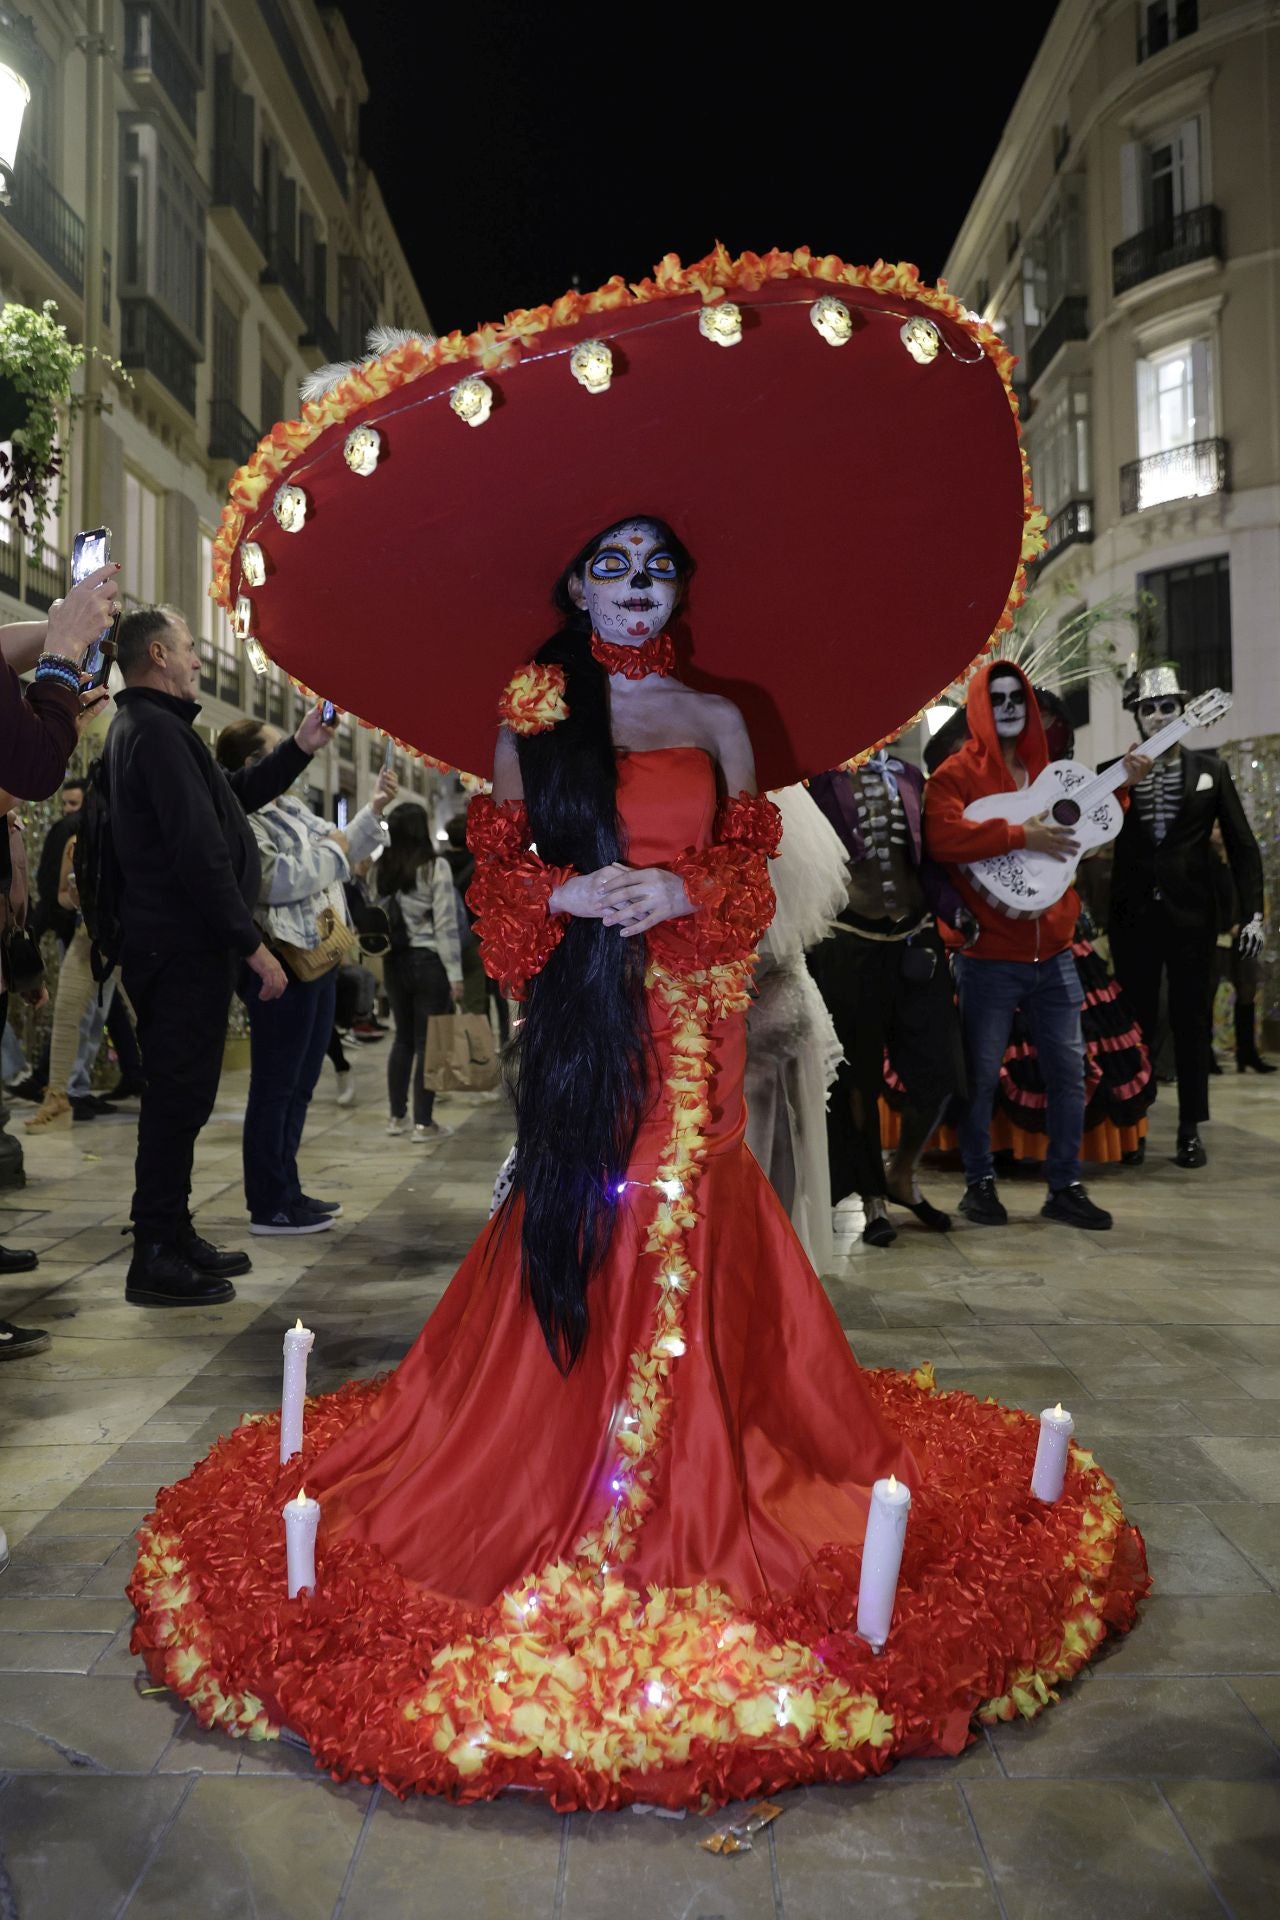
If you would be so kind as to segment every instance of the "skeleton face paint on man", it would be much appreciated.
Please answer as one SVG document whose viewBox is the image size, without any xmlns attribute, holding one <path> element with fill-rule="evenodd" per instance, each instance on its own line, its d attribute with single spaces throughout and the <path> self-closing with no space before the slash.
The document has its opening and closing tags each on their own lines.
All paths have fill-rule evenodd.
<svg viewBox="0 0 1280 1920">
<path fill-rule="evenodd" d="M 1142 739 L 1147 740 L 1181 714 L 1184 706 L 1183 700 L 1175 695 L 1163 695 L 1140 700 L 1136 707 L 1136 717 Z"/>
<path fill-rule="evenodd" d="M 678 605 L 681 583 L 678 563 L 651 523 L 639 519 L 610 530 L 585 567 L 583 575 L 570 577 L 569 592 L 574 602 L 589 613 L 595 634 L 609 643 L 640 645 L 666 628 Z"/>
<path fill-rule="evenodd" d="M 991 675 L 988 685 L 994 723 L 997 734 L 1001 739 L 1016 739 L 1023 733 L 1027 717 L 1027 696 L 1024 684 L 1019 675 L 1006 671 L 999 671 Z"/>
</svg>

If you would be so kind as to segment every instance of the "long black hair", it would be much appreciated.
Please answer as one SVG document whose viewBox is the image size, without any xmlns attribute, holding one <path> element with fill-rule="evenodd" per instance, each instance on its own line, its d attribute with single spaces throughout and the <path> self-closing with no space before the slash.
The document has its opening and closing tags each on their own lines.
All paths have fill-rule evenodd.
<svg viewBox="0 0 1280 1920">
<path fill-rule="evenodd" d="M 390 810 L 387 816 L 389 843 L 376 868 L 377 892 L 383 895 L 414 890 L 420 870 L 432 862 L 435 852 L 427 810 L 415 801 L 405 801 Z"/>
<path fill-rule="evenodd" d="M 598 920 L 571 918 L 557 948 L 532 986 L 507 1069 L 518 1118 L 513 1189 L 523 1195 L 522 1274 L 553 1359 L 567 1373 L 582 1352 L 588 1329 L 587 1287 L 608 1250 L 618 1200 L 617 1185 L 629 1161 L 645 1106 L 649 1039 L 643 999 L 644 941 L 624 938 Z M 617 812 L 617 769 L 611 725 L 608 675 L 591 655 L 591 620 L 569 591 L 610 533 L 632 522 L 649 526 L 677 561 L 683 588 L 693 572 L 693 559 L 666 523 L 647 514 L 612 522 L 583 546 L 561 575 L 552 593 L 561 629 L 538 650 L 535 660 L 563 668 L 568 717 L 546 732 L 519 737 L 518 755 L 532 838 L 542 860 L 586 874 L 627 856 Z"/>
</svg>

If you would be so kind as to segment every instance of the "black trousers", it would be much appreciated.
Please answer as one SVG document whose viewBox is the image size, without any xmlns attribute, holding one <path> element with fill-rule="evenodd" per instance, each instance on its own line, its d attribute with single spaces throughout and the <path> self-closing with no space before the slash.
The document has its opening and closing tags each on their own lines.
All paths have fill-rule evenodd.
<svg viewBox="0 0 1280 1920">
<path fill-rule="evenodd" d="M 450 984 L 443 964 L 433 949 L 414 948 L 389 954 L 384 965 L 384 984 L 394 1020 L 394 1036 L 388 1057 L 387 1070 L 389 1108 L 393 1117 L 405 1117 L 412 1077 L 413 1118 L 416 1125 L 431 1124 L 435 1094 L 423 1085 L 424 1056 L 429 1018 L 448 1013 L 453 1005 Z"/>
<path fill-rule="evenodd" d="M 828 1102 L 828 1141 L 833 1204 L 855 1192 L 869 1198 L 886 1194 L 878 1101 L 884 1087 L 885 1050 L 906 1090 L 907 1114 L 926 1133 L 947 1099 L 964 1088 L 963 1053 L 949 970 L 938 937 L 930 930 L 910 943 L 875 940 L 844 931 L 819 944 L 808 956 L 809 967 L 827 1005 L 845 1056 Z M 922 972 L 926 954 L 935 962 L 929 978 L 912 977 L 913 971 Z"/>
<path fill-rule="evenodd" d="M 1168 1020 L 1173 1042 L 1178 1094 L 1178 1130 L 1188 1133 L 1209 1117 L 1208 1082 L 1215 966 L 1216 930 L 1213 926 L 1185 928 L 1174 923 L 1163 904 L 1156 900 L 1141 921 L 1109 928 L 1113 966 L 1120 985 L 1130 999 L 1148 1048 L 1154 1053 L 1159 1037 L 1159 1006 L 1162 975 L 1167 977 Z"/>
<path fill-rule="evenodd" d="M 124 984 L 135 1012 L 146 1087 L 142 1094 L 131 1214 L 137 1240 L 174 1244 L 190 1224 L 189 1201 L 195 1143 L 212 1110 L 217 1096 L 230 1001 L 238 964 L 233 954 L 221 949 L 167 954 L 126 950 L 122 968 Z"/>
</svg>

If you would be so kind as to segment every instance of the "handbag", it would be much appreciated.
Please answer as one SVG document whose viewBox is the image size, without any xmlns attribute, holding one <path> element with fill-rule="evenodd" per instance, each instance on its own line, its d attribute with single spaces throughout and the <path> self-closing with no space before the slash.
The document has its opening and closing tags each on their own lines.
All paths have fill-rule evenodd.
<svg viewBox="0 0 1280 1920">
<path fill-rule="evenodd" d="M 44 984 L 45 974 L 44 963 L 37 943 L 24 927 L 14 927 L 6 930 L 2 938 L 4 987 L 6 991 L 22 996 L 38 993 Z"/>
<path fill-rule="evenodd" d="M 499 1084 L 500 1068 L 491 1028 L 486 1015 L 455 1012 L 429 1018 L 424 1055 L 423 1085 L 433 1093 L 490 1091 Z"/>
<path fill-rule="evenodd" d="M 348 959 L 357 949 L 359 944 L 353 930 L 338 917 L 333 906 L 325 906 L 316 917 L 320 939 L 316 947 L 304 948 L 275 938 L 272 942 L 273 950 L 293 975 L 301 982 L 311 982 L 323 976 Z"/>
<path fill-rule="evenodd" d="M 390 919 L 384 908 L 369 901 L 359 885 L 348 881 L 343 887 L 351 922 L 355 930 L 361 952 L 370 957 L 384 957 L 392 948 Z"/>
</svg>

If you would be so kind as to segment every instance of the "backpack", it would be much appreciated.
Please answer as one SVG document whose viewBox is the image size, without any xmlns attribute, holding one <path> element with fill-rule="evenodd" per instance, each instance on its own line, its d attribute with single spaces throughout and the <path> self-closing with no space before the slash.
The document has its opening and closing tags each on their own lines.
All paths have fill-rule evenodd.
<svg viewBox="0 0 1280 1920">
<path fill-rule="evenodd" d="M 125 941 L 119 912 L 123 886 L 112 837 L 105 766 L 101 758 L 90 765 L 81 809 L 77 815 L 73 862 L 82 919 L 91 941 L 91 966 L 94 980 L 102 984 L 120 961 Z"/>
</svg>

